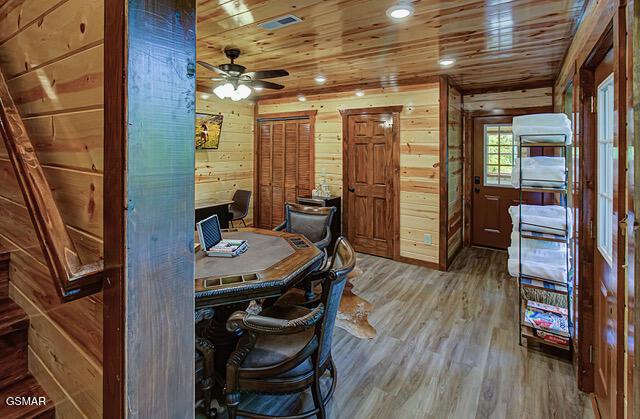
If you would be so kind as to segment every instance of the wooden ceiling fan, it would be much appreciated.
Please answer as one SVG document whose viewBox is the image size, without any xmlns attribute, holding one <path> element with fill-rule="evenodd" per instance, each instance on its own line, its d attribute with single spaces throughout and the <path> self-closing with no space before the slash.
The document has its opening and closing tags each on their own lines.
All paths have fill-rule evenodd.
<svg viewBox="0 0 640 419">
<path fill-rule="evenodd" d="M 263 80 L 264 79 L 274 78 L 287 76 L 290 74 L 285 70 L 281 69 L 246 72 L 246 67 L 234 62 L 240 55 L 240 50 L 236 48 L 225 48 L 224 52 L 226 57 L 230 59 L 230 63 L 221 64 L 217 67 L 203 61 L 196 61 L 202 66 L 215 73 L 218 76 L 210 78 L 212 81 L 227 82 L 218 86 L 213 90 L 220 98 L 229 97 L 234 100 L 238 100 L 248 97 L 251 92 L 249 88 L 258 89 L 272 89 L 279 90 L 285 87 L 279 84 Z"/>
</svg>

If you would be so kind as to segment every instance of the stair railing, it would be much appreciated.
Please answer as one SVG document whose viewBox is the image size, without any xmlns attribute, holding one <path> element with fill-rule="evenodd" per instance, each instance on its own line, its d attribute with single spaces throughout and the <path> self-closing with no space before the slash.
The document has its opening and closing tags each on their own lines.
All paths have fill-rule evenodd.
<svg viewBox="0 0 640 419">
<path fill-rule="evenodd" d="M 102 260 L 91 263 L 83 264 L 63 220 L 23 122 L 8 89 L 4 76 L 0 70 L 0 132 L 2 136 L 36 233 L 41 245 L 43 253 L 61 299 L 65 302 L 75 300 L 101 291 L 104 274 L 104 265 Z"/>
</svg>

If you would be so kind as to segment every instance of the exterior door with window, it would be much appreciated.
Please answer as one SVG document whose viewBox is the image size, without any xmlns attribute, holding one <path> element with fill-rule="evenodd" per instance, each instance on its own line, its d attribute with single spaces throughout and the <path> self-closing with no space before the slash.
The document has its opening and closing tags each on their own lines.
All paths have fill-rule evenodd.
<svg viewBox="0 0 640 419">
<path fill-rule="evenodd" d="M 613 49 L 595 70 L 594 80 L 595 90 L 595 133 L 596 137 L 595 150 L 596 171 L 595 234 L 594 276 L 595 346 L 595 393 L 601 417 L 611 417 L 615 414 L 616 390 L 617 315 L 617 272 L 618 254 L 617 250 L 618 232 L 618 164 L 617 139 L 615 133 L 615 111 L 613 65 Z"/>
<path fill-rule="evenodd" d="M 517 155 L 517 151 L 512 134 L 511 126 L 512 116 L 495 116 L 490 117 L 477 117 L 473 119 L 473 146 L 472 245 L 503 249 L 509 247 L 512 224 L 508 211 L 509 207 L 519 204 L 520 197 L 519 190 L 514 188 L 511 183 L 511 176 Z M 538 205 L 541 201 L 540 193 L 525 193 L 523 197 L 526 203 Z"/>
</svg>

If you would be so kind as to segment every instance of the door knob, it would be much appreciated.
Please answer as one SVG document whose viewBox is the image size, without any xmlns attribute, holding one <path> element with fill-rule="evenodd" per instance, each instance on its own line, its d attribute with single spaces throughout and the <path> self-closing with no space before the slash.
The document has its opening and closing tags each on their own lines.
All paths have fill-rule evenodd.
<svg viewBox="0 0 640 419">
<path fill-rule="evenodd" d="M 349 186 L 348 191 L 353 193 L 354 191 L 355 193 L 355 189 L 354 187 L 350 187 Z"/>
</svg>

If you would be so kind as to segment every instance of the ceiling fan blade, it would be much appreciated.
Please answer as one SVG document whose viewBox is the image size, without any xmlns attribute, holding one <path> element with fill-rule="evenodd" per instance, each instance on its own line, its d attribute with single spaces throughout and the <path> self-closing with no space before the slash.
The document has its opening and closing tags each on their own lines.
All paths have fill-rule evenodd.
<svg viewBox="0 0 640 419">
<path fill-rule="evenodd" d="M 264 79 L 282 77 L 290 75 L 286 70 L 279 69 L 277 70 L 270 70 L 250 72 L 244 74 L 248 76 L 255 80 L 260 79 Z"/>
<path fill-rule="evenodd" d="M 256 88 L 263 88 L 279 90 L 284 88 L 284 86 L 282 85 L 266 81 L 260 80 L 251 80 L 249 81 L 240 81 L 241 84 L 245 84 L 251 87 Z"/>
<path fill-rule="evenodd" d="M 229 76 L 230 75 L 226 72 L 217 67 L 203 61 L 197 61 L 197 63 L 206 68 L 212 71 L 225 76 Z"/>
</svg>

